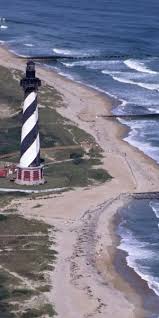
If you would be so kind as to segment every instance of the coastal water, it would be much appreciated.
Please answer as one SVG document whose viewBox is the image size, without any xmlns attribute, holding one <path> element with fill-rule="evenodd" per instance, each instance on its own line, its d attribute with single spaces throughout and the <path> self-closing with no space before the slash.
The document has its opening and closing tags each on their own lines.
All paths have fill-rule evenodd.
<svg viewBox="0 0 159 318">
<path fill-rule="evenodd" d="M 95 88 L 118 99 L 120 103 L 112 111 L 118 114 L 134 114 L 159 113 L 159 21 L 158 17 L 159 7 L 159 2 L 155 0 L 136 0 L 132 1 L 128 0 L 96 0 L 92 1 L 88 0 L 30 0 L 26 1 L 16 0 L 1 0 L 0 7 L 0 16 L 6 19 L 1 19 L 0 28 L 0 41 L 7 44 L 10 50 L 22 55 L 58 55 L 66 58 L 48 64 L 61 74 Z M 122 239 L 120 248 L 128 253 L 127 262 L 141 277 L 147 281 L 149 286 L 159 297 L 159 253 L 158 240 L 159 234 L 158 230 L 159 202 L 134 201 L 123 214 L 123 220 L 119 228 L 119 233 Z M 159 120 L 127 120 L 122 119 L 122 123 L 130 127 L 126 141 L 140 149 L 159 163 Z M 67 56 L 77 58 L 71 61 Z M 134 213 L 129 213 L 130 209 Z"/>
<path fill-rule="evenodd" d="M 120 243 L 118 249 L 126 253 L 126 261 L 128 266 L 132 269 L 146 282 L 148 286 L 154 293 L 154 295 L 159 296 L 159 246 L 158 242 L 159 234 L 159 200 L 152 200 L 154 201 L 148 200 L 133 200 L 126 205 L 119 213 L 120 221 L 118 225 L 117 233 L 120 239 Z M 150 294 L 145 300 L 146 304 L 146 309 L 153 310 L 155 306 L 155 310 L 156 314 L 152 314 L 151 318 L 152 317 L 159 318 L 159 307 L 158 298 L 154 297 Z M 145 292 L 142 290 L 142 294 Z"/>
</svg>

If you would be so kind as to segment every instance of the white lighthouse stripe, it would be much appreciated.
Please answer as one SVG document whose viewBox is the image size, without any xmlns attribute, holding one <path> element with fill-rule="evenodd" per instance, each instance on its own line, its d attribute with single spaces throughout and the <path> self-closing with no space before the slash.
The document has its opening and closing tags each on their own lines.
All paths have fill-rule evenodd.
<svg viewBox="0 0 159 318">
<path fill-rule="evenodd" d="M 23 114 L 25 112 L 27 108 L 31 105 L 36 98 L 37 97 L 37 93 L 33 92 L 32 92 L 25 98 L 23 108 Z"/>
<path fill-rule="evenodd" d="M 30 166 L 30 165 L 34 160 L 37 156 L 38 152 L 39 153 L 40 148 L 39 137 L 39 133 L 38 135 L 34 142 L 26 151 L 22 156 L 20 160 L 20 165 L 22 168 L 26 168 Z"/>
<path fill-rule="evenodd" d="M 29 117 L 27 121 L 23 124 L 22 128 L 21 139 L 21 143 L 24 139 L 33 128 L 37 122 L 38 120 L 38 110 L 36 109 L 34 113 Z"/>
<path fill-rule="evenodd" d="M 39 132 L 36 139 L 36 158 L 38 154 L 40 151 L 40 141 Z"/>
</svg>

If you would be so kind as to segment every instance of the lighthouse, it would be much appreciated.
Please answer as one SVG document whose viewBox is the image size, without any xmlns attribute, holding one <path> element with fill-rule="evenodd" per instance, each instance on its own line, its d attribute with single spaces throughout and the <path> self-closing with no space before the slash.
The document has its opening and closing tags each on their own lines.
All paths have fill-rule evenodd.
<svg viewBox="0 0 159 318">
<path fill-rule="evenodd" d="M 40 140 L 39 136 L 38 115 L 37 95 L 38 89 L 41 85 L 40 79 L 36 77 L 35 72 L 35 63 L 32 61 L 28 61 L 26 69 L 26 76 L 20 81 L 20 85 L 23 89 L 24 93 L 23 114 L 22 119 L 21 142 L 20 149 L 20 162 L 17 168 L 17 174 L 15 182 L 22 185 L 38 185 L 44 183 L 43 170 L 43 166 L 41 165 L 40 154 Z"/>
</svg>

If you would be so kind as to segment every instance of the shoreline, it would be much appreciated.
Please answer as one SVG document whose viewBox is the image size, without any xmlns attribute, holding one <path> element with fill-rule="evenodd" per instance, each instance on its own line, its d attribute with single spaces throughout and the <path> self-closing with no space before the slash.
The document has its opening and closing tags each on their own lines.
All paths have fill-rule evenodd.
<svg viewBox="0 0 159 318">
<path fill-rule="evenodd" d="M 63 77 L 52 70 L 47 70 L 37 65 L 37 69 L 39 77 L 43 78 L 47 84 L 54 86 L 64 96 L 65 107 L 60 107 L 57 111 L 63 116 L 68 118 L 74 122 L 80 127 L 92 135 L 103 149 L 103 166 L 114 178 L 109 182 L 97 187 L 88 188 L 86 192 L 84 189 L 77 189 L 64 194 L 60 197 L 48 198 L 47 203 L 42 201 L 43 207 L 33 211 L 32 206 L 34 204 L 26 199 L 20 201 L 19 212 L 25 215 L 25 217 L 32 217 L 39 218 L 50 224 L 56 225 L 61 232 L 57 234 L 57 240 L 59 256 L 53 276 L 53 284 L 54 284 L 52 301 L 54 302 L 60 317 L 62 318 L 66 311 L 68 312 L 68 318 L 74 318 L 78 313 L 78 317 L 88 317 L 85 315 L 96 312 L 96 317 L 109 317 L 113 314 L 115 318 L 122 317 L 136 317 L 140 318 L 143 317 L 142 304 L 141 297 L 137 295 L 135 291 L 123 281 L 123 285 L 120 292 L 116 286 L 115 279 L 117 279 L 115 271 L 105 277 L 104 273 L 106 270 L 111 271 L 112 259 L 108 254 L 112 254 L 111 248 L 115 249 L 115 235 L 110 223 L 116 213 L 116 209 L 124 203 L 123 193 L 127 194 L 138 191 L 154 191 L 158 189 L 158 165 L 141 152 L 120 139 L 126 127 L 116 121 L 103 119 L 101 115 L 110 113 L 111 107 L 111 101 L 105 95 L 85 86 Z M 92 225 L 95 229 L 96 240 L 91 248 L 94 255 L 102 254 L 102 263 L 100 255 L 100 266 L 102 266 L 102 272 L 99 276 L 108 282 L 106 286 L 93 281 L 92 273 L 94 269 L 93 263 L 94 257 L 88 260 L 86 256 L 81 256 L 79 250 L 80 243 L 78 239 L 86 225 L 90 227 L 91 222 L 84 218 L 86 211 L 90 218 L 94 217 Z M 0 64 L 4 66 L 13 68 L 24 69 L 25 61 L 17 58 L 3 48 L 0 48 Z M 76 264 L 76 257 L 79 263 L 72 279 L 71 272 L 72 263 Z M 90 242 L 86 239 L 86 244 L 82 247 L 85 252 L 90 248 Z M 61 289 L 59 285 L 59 280 L 62 276 L 64 286 L 61 297 Z M 107 219 L 104 223 L 106 227 L 105 229 L 101 223 L 102 218 Z M 86 279 L 83 281 L 76 278 L 80 275 Z M 105 234 L 106 230 L 109 239 L 106 244 Z M 116 304 L 112 304 L 115 296 L 118 297 Z M 98 257 L 96 257 L 96 264 L 98 269 L 99 262 Z M 129 289 L 129 299 L 127 300 L 127 290 Z M 55 207 L 52 213 L 52 203 Z M 90 293 L 90 284 L 93 290 Z M 80 254 L 80 259 L 75 255 Z M 105 298 L 107 298 L 107 302 L 105 305 Z M 63 304 L 60 302 L 63 297 Z M 137 305 L 137 312 L 134 311 Z M 115 204 L 114 210 L 111 208 Z M 78 299 L 82 299 L 80 304 Z M 105 203 L 104 207 L 101 205 Z M 89 233 L 88 238 L 91 237 Z M 91 269 L 88 268 L 90 264 Z"/>
<path fill-rule="evenodd" d="M 120 244 L 121 238 L 119 234 L 117 233 L 117 229 L 119 225 L 121 220 L 120 221 L 121 216 L 120 213 L 122 213 L 122 209 L 129 204 L 130 199 L 129 201 L 124 204 L 124 206 L 120 207 L 117 212 L 114 216 L 113 224 L 116 237 L 116 248 L 117 246 L 116 253 L 114 250 L 114 256 L 113 261 L 115 269 L 116 272 L 131 286 L 136 292 L 136 293 L 140 295 L 142 300 L 142 306 L 147 313 L 149 318 L 150 317 L 154 315 L 155 313 L 157 318 L 158 315 L 159 309 L 158 301 L 158 297 L 155 293 L 148 285 L 147 281 L 146 281 L 131 267 L 127 264 L 127 259 L 128 253 L 122 249 L 118 248 Z M 148 303 L 147 299 L 149 299 Z"/>
</svg>

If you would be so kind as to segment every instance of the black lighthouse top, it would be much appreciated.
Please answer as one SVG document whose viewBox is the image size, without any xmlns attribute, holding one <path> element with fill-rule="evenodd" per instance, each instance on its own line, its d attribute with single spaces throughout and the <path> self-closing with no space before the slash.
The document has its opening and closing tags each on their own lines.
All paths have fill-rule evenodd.
<svg viewBox="0 0 159 318">
<path fill-rule="evenodd" d="M 27 62 L 26 73 L 26 77 L 23 78 L 20 82 L 20 86 L 22 86 L 25 93 L 33 91 L 37 91 L 39 86 L 41 86 L 41 82 L 40 79 L 35 76 L 35 63 L 31 60 Z"/>
</svg>

